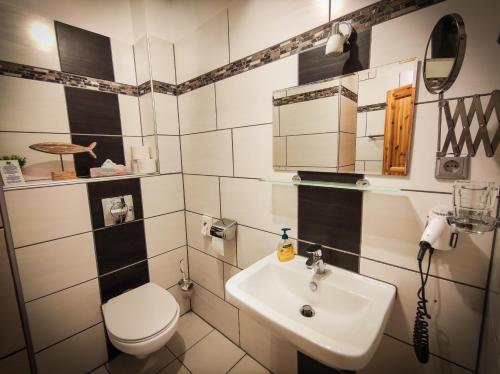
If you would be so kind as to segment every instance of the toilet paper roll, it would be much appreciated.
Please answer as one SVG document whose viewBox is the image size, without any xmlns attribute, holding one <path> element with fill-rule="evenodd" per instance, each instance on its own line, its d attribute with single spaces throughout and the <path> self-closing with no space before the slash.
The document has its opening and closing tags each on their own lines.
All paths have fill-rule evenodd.
<svg viewBox="0 0 500 374">
<path fill-rule="evenodd" d="M 152 159 L 138 159 L 140 160 L 136 160 L 137 166 L 137 172 L 143 174 L 154 173 L 157 171 L 156 166 L 156 161 Z"/>
<path fill-rule="evenodd" d="M 150 147 L 146 146 L 133 146 L 132 149 L 132 160 L 139 160 L 150 159 Z"/>
<path fill-rule="evenodd" d="M 212 236 L 212 249 L 218 254 L 224 256 L 224 244 L 225 240 L 217 237 Z"/>
</svg>

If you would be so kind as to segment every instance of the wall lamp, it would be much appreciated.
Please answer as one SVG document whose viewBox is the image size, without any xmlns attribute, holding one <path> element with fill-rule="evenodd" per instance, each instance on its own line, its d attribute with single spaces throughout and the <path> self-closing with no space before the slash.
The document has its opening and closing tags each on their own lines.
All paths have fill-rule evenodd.
<svg viewBox="0 0 500 374">
<path fill-rule="evenodd" d="M 325 55 L 340 56 L 344 51 L 344 45 L 348 40 L 352 32 L 352 27 L 351 23 L 345 21 L 333 23 L 330 35 L 328 38 L 325 49 Z"/>
</svg>

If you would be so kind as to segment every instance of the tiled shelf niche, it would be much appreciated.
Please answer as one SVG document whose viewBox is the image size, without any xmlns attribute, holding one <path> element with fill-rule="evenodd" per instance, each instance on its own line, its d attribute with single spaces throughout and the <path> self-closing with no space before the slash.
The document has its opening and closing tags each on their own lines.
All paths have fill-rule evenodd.
<svg viewBox="0 0 500 374">
<path fill-rule="evenodd" d="M 284 180 L 263 178 L 258 181 L 274 184 L 294 186 L 311 186 L 325 188 L 332 188 L 363 191 L 370 192 L 393 194 L 396 194 L 402 191 L 400 188 L 387 186 L 375 186 L 368 184 L 364 185 L 360 184 L 343 183 L 335 182 L 318 181 L 306 180 Z"/>
</svg>

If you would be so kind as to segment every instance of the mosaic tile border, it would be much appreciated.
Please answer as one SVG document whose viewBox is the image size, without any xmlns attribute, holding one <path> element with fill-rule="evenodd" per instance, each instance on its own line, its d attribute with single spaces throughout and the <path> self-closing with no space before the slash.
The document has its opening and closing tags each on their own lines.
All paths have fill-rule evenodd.
<svg viewBox="0 0 500 374">
<path fill-rule="evenodd" d="M 67 86 L 88 89 L 105 92 L 133 96 L 138 96 L 138 90 L 137 86 L 78 75 L 60 71 L 26 65 L 5 61 L 0 61 L 0 75 L 21 78 L 60 84 Z"/>
<path fill-rule="evenodd" d="M 346 88 L 345 87 L 336 85 L 334 86 L 312 91 L 310 91 L 284 97 L 273 99 L 273 106 L 281 106 L 296 103 L 304 102 L 318 99 L 325 98 L 337 95 L 340 91 L 341 95 L 356 102 L 357 102 L 357 94 Z"/>
<path fill-rule="evenodd" d="M 424 8 L 441 2 L 446 0 L 382 0 L 380 1 L 355 11 L 322 25 L 251 55 L 216 69 L 192 79 L 177 85 L 177 95 L 183 94 L 193 90 L 250 70 L 312 48 L 325 41 L 330 31 L 332 23 L 340 21 L 350 21 L 355 29 L 359 32 L 378 24 Z"/>
<path fill-rule="evenodd" d="M 328 35 L 333 22 L 349 20 L 358 32 L 378 24 L 441 2 L 446 0 L 383 0 L 355 11 L 296 36 L 246 57 L 206 73 L 190 80 L 177 85 L 170 84 L 158 81 L 153 81 L 153 92 L 174 95 L 180 95 L 202 87 L 233 76 L 315 47 L 324 42 Z M 140 96 L 151 92 L 151 82 L 146 82 L 137 86 L 94 78 L 48 69 L 4 61 L 0 61 L 0 75 L 22 78 L 61 84 L 69 86 L 131 96 Z M 348 92 L 345 97 L 354 98 Z"/>
<path fill-rule="evenodd" d="M 376 104 L 372 104 L 358 107 L 357 110 L 358 113 L 365 112 L 381 110 L 385 110 L 386 106 L 387 106 L 386 103 L 378 103 Z"/>
</svg>

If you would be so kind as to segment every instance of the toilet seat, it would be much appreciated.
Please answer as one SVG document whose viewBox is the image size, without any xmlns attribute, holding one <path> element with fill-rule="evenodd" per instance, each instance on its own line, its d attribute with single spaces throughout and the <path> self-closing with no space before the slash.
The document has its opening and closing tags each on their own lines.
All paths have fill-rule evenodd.
<svg viewBox="0 0 500 374">
<path fill-rule="evenodd" d="M 150 340 L 161 334 L 171 326 L 178 319 L 179 311 L 179 306 L 175 299 L 168 291 L 153 283 L 147 283 L 137 288 L 129 291 L 109 300 L 102 308 L 105 322 L 108 333 L 116 340 L 125 343 L 138 343 Z"/>
</svg>

